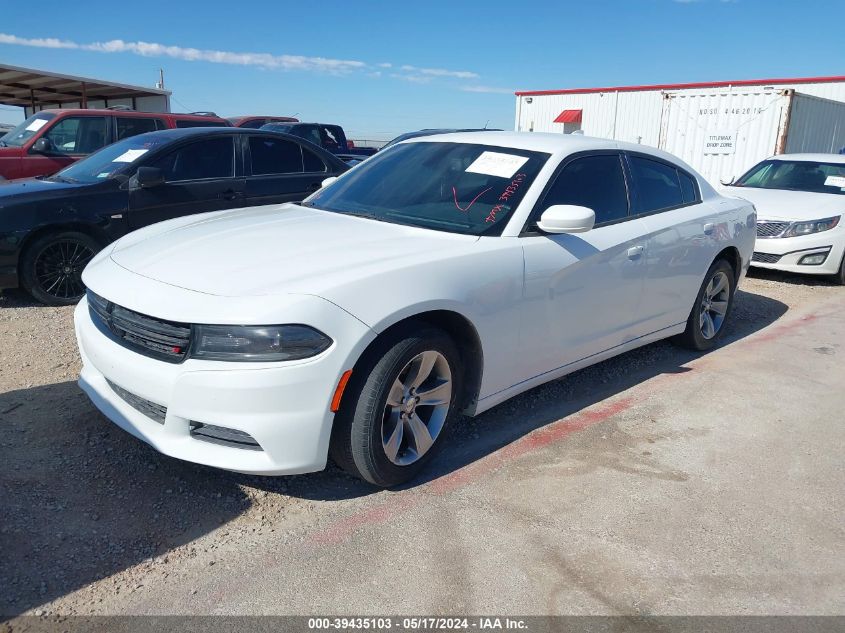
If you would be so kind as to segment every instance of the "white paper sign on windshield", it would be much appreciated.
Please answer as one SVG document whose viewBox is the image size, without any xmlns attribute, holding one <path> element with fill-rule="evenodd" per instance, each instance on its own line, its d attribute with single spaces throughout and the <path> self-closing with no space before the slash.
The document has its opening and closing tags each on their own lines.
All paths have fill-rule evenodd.
<svg viewBox="0 0 845 633">
<path fill-rule="evenodd" d="M 528 158 L 520 156 L 488 151 L 485 151 L 464 171 L 472 173 L 476 173 L 504 178 L 511 178 L 521 166 L 527 162 Z"/>
<path fill-rule="evenodd" d="M 112 162 L 117 162 L 128 163 L 132 162 L 144 154 L 149 150 L 147 149 L 131 149 L 126 151 L 126 152 L 115 158 Z"/>
<path fill-rule="evenodd" d="M 831 175 L 826 178 L 824 185 L 827 186 L 834 187 L 845 188 L 845 176 L 837 176 Z"/>
<path fill-rule="evenodd" d="M 43 126 L 47 124 L 48 120 L 46 119 L 34 119 L 26 128 L 27 131 L 32 131 L 34 132 L 40 130 Z"/>
</svg>

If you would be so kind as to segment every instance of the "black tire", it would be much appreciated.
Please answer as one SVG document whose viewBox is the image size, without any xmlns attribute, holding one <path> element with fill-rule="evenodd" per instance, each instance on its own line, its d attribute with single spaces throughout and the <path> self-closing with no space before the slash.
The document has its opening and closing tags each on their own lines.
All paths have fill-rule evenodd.
<svg viewBox="0 0 845 633">
<path fill-rule="evenodd" d="M 706 351 L 715 347 L 725 331 L 725 326 L 732 309 L 736 285 L 734 270 L 728 262 L 722 259 L 718 259 L 712 264 L 704 278 L 689 316 L 685 331 L 675 339 L 678 344 L 696 351 Z M 727 284 L 725 312 L 714 333 L 709 337 L 703 332 L 702 315 L 706 306 L 704 299 L 710 285 L 715 279 L 722 279 L 723 274 Z M 713 321 L 712 312 L 708 310 L 711 322 Z M 716 304 L 712 302 L 708 305 Z"/>
<path fill-rule="evenodd" d="M 840 264 L 838 273 L 834 274 L 832 277 L 833 282 L 838 285 L 845 285 L 845 254 L 843 254 L 843 258 Z"/>
<path fill-rule="evenodd" d="M 454 416 L 461 393 L 463 371 L 458 350 L 450 337 L 444 332 L 422 322 L 403 327 L 378 343 L 355 368 L 335 418 L 329 454 L 335 463 L 348 472 L 380 487 L 391 487 L 407 482 L 417 475 L 440 449 L 447 425 Z M 398 409 L 388 404 L 388 397 L 394 384 L 403 376 L 409 365 L 421 356 L 434 351 L 444 360 L 436 360 L 440 368 L 445 360 L 451 379 L 451 393 L 448 399 L 448 409 L 430 447 L 411 463 L 398 465 L 387 456 L 385 430 L 393 419 L 390 412 Z M 415 458 L 416 451 L 411 439 L 417 437 L 407 430 L 406 448 L 395 455 L 396 460 Z M 433 422 L 435 409 L 420 404 L 420 419 L 424 419 L 430 408 Z M 440 417 L 445 409 L 445 403 L 437 410 Z"/>
<path fill-rule="evenodd" d="M 75 231 L 64 231 L 40 236 L 28 245 L 21 257 L 19 274 L 22 286 L 36 300 L 44 304 L 54 306 L 76 304 L 84 294 L 85 288 L 81 280 L 81 275 L 85 266 L 101 248 L 101 244 L 87 234 Z"/>
</svg>

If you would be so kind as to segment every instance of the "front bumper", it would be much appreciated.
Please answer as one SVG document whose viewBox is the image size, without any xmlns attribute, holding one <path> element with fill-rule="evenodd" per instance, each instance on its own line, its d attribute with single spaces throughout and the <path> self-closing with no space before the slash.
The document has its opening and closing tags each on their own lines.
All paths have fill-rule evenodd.
<svg viewBox="0 0 845 633">
<path fill-rule="evenodd" d="M 92 321 L 87 302 L 84 298 L 75 310 L 75 328 L 83 364 L 79 384 L 100 411 L 120 427 L 167 455 L 188 461 L 242 473 L 272 475 L 312 472 L 325 468 L 333 418 L 330 402 L 339 378 L 357 352 L 357 345 L 348 348 L 337 343 L 314 359 L 281 363 L 242 363 L 189 360 L 178 364 L 159 361 L 125 348 L 102 333 Z M 259 444 L 258 450 L 224 442 L 212 443 L 191 432 L 193 422 L 210 425 L 248 434 Z M 370 330 L 348 314 L 340 328 L 347 337 L 356 330 L 355 342 L 367 343 Z M 138 397 L 165 410 L 163 424 L 150 417 L 148 408 L 138 406 Z M 126 391 L 136 400 L 132 405 Z"/>
<path fill-rule="evenodd" d="M 808 274 L 830 275 L 838 272 L 845 255 L 845 226 L 840 225 L 831 230 L 804 236 L 785 238 L 757 238 L 751 265 L 756 267 Z M 824 263 L 815 265 L 798 264 L 805 256 L 821 253 L 828 253 Z"/>
</svg>

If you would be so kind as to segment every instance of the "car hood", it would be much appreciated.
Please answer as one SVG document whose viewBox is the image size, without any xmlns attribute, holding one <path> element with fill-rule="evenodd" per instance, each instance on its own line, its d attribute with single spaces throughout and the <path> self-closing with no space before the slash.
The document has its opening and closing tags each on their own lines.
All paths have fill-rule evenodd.
<svg viewBox="0 0 845 633">
<path fill-rule="evenodd" d="M 416 265 L 460 251 L 477 242 L 479 238 L 388 223 L 307 208 L 292 204 L 282 204 L 210 213 L 155 225 L 129 235 L 117 242 L 110 256 L 116 264 L 136 274 L 171 285 L 208 294 L 232 297 L 286 293 L 320 294 L 329 289 L 390 268 Z"/>
<path fill-rule="evenodd" d="M 14 198 L 16 200 L 22 197 L 35 196 L 39 196 L 45 193 L 53 193 L 57 195 L 62 195 L 71 189 L 75 189 L 86 185 L 79 183 L 72 183 L 40 179 L 31 178 L 26 179 L 7 181 L 0 181 L 0 206 L 2 206 L 6 200 Z"/>
<path fill-rule="evenodd" d="M 841 214 L 845 211 L 845 196 L 832 194 L 746 187 L 724 187 L 722 191 L 725 195 L 733 196 L 745 199 L 754 204 L 758 214 L 758 220 L 813 220 Z"/>
</svg>

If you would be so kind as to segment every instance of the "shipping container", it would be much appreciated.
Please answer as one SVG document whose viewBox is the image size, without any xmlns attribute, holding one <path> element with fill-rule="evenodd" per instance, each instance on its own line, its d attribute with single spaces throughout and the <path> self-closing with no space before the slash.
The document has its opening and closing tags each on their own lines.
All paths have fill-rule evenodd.
<svg viewBox="0 0 845 633">
<path fill-rule="evenodd" d="M 839 77 L 792 79 L 769 79 L 701 84 L 674 84 L 516 92 L 515 130 L 522 131 L 568 133 L 579 132 L 587 135 L 661 147 L 683 158 L 715 184 L 738 176 L 758 161 L 776 153 L 813 151 L 835 152 L 845 146 L 845 76 Z"/>
<path fill-rule="evenodd" d="M 775 154 L 805 152 L 835 153 L 845 145 L 845 103 L 804 95 L 791 90 L 734 92 L 666 93 L 661 117 L 661 128 L 658 146 L 688 162 L 713 184 L 731 182 L 761 160 Z"/>
</svg>

